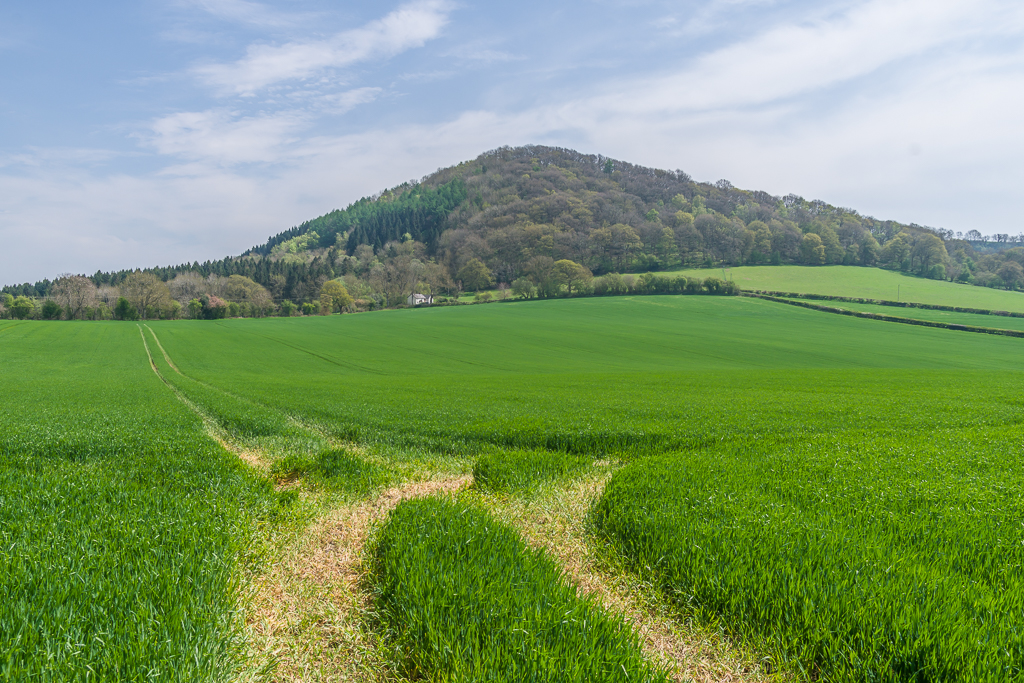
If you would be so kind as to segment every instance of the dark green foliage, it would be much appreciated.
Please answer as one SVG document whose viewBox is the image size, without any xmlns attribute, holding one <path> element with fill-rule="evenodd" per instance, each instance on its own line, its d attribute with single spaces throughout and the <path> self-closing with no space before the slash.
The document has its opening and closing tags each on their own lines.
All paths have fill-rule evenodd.
<svg viewBox="0 0 1024 683">
<path fill-rule="evenodd" d="M 473 470 L 474 479 L 477 485 L 496 491 L 528 491 L 545 482 L 580 474 L 592 467 L 592 457 L 585 455 L 557 451 L 535 450 L 494 450 L 483 453 L 478 459 Z"/>
<path fill-rule="evenodd" d="M 52 300 L 46 300 L 43 304 L 40 310 L 40 315 L 43 320 L 60 320 L 63 310 L 59 304 Z"/>
<path fill-rule="evenodd" d="M 1017 428 L 814 437 L 780 449 L 754 439 L 714 451 L 678 454 L 639 461 L 614 474 L 592 514 L 597 527 L 614 547 L 686 611 L 702 621 L 720 624 L 776 659 L 830 681 L 991 681 L 1017 680 L 1024 666 L 1024 634 L 1020 629 L 1024 575 L 1014 569 L 1024 562 L 1024 502 L 1019 493 L 1024 481 L 1015 453 L 1023 433 Z"/>
<path fill-rule="evenodd" d="M 403 185 L 378 197 L 361 199 L 343 210 L 337 210 L 272 237 L 266 243 L 244 253 L 267 255 L 278 244 L 310 232 L 316 232 L 320 237 L 320 246 L 326 248 L 334 245 L 338 234 L 348 233 L 347 250 L 351 254 L 359 244 L 369 244 L 377 248 L 408 233 L 413 239 L 432 245 L 440 235 L 448 215 L 466 198 L 466 187 L 460 179 L 455 179 L 436 188 L 417 185 Z"/>
<path fill-rule="evenodd" d="M 118 297 L 114 310 L 114 315 L 116 319 L 120 320 L 135 321 L 139 319 L 139 315 L 137 310 L 125 297 Z"/>
<path fill-rule="evenodd" d="M 423 498 L 404 501 L 395 509 L 373 544 L 371 581 L 375 589 L 378 613 L 387 641 L 394 646 L 398 671 L 409 678 L 444 682 L 495 681 L 573 682 L 662 681 L 667 678 L 643 660 L 636 636 L 622 620 L 604 613 L 592 600 L 578 597 L 574 586 L 568 584 L 560 568 L 539 549 L 530 549 L 517 533 L 476 508 L 445 499 Z"/>
</svg>

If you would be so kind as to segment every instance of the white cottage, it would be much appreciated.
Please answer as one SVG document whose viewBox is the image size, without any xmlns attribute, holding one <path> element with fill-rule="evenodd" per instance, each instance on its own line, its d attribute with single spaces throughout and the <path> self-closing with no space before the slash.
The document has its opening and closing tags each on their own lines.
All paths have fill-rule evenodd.
<svg viewBox="0 0 1024 683">
<path fill-rule="evenodd" d="M 416 306 L 426 304 L 433 304 L 433 297 L 430 295 L 426 295 L 414 293 L 408 297 L 407 302 L 409 306 Z"/>
</svg>

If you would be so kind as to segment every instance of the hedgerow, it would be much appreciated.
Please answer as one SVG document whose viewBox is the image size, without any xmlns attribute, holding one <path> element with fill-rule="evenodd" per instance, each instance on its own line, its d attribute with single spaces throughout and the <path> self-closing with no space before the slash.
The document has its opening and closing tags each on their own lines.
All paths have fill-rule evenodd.
<svg viewBox="0 0 1024 683">
<path fill-rule="evenodd" d="M 747 293 L 744 295 L 771 301 L 825 312 L 854 317 L 921 326 L 1004 336 L 1024 338 L 1024 331 L 1003 329 L 926 320 L 885 315 L 871 312 L 857 311 L 814 304 L 806 301 L 792 300 L 764 294 Z M 948 307 L 929 307 L 938 310 L 943 310 Z"/>
</svg>

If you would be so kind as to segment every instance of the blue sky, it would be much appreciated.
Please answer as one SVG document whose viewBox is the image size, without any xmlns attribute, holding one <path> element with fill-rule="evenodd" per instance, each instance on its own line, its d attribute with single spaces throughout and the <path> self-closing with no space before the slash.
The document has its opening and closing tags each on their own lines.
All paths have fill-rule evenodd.
<svg viewBox="0 0 1024 683">
<path fill-rule="evenodd" d="M 652 166 L 685 170 L 698 180 L 728 179 L 739 187 L 822 199 L 871 215 L 963 231 L 1021 233 L 1018 205 L 1024 174 L 1024 3 L 999 1 L 895 0 L 792 2 L 767 0 L 515 2 L 425 0 L 402 3 L 218 0 L 144 0 L 91 3 L 41 0 L 0 5 L 0 280 L 6 284 L 77 272 L 179 263 L 237 254 L 268 236 L 357 199 L 499 146 L 533 143 L 565 146 Z"/>
</svg>

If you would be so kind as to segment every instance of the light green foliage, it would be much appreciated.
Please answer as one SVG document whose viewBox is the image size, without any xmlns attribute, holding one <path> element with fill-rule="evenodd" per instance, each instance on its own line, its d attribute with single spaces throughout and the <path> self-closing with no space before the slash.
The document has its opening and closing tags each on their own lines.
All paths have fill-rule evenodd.
<svg viewBox="0 0 1024 683">
<path fill-rule="evenodd" d="M 557 451 L 535 450 L 492 450 L 481 454 L 472 471 L 476 485 L 495 491 L 528 491 L 535 488 L 540 484 L 583 473 L 592 467 L 592 459 L 588 456 Z"/>
<path fill-rule="evenodd" d="M 0 678 L 12 681 L 210 681 L 227 679 L 237 659 L 239 629 L 236 598 L 239 558 L 244 555 L 256 518 L 274 515 L 275 497 L 268 484 L 252 477 L 238 460 L 207 438 L 198 419 L 179 403 L 150 369 L 137 326 L 120 323 L 51 324 L 31 322 L 0 327 L 4 361 L 0 366 L 0 586 Z"/>
<path fill-rule="evenodd" d="M 745 290 L 763 290 L 891 300 L 911 301 L 920 303 L 1024 312 L 1024 294 L 910 276 L 887 270 L 849 266 L 830 266 L 815 268 L 796 266 L 744 266 L 729 269 L 729 277 Z M 710 271 L 705 269 L 669 272 L 673 276 L 706 277 Z"/>
<path fill-rule="evenodd" d="M 470 291 L 477 291 L 489 287 L 492 283 L 492 279 L 490 271 L 487 267 L 480 259 L 472 258 L 459 271 L 457 275 L 457 279 L 461 280 L 465 288 Z"/>
<path fill-rule="evenodd" d="M 287 254 L 295 254 L 319 247 L 319 236 L 317 232 L 312 230 L 301 235 L 278 244 L 271 251 L 272 255 L 279 256 L 283 256 Z"/>
<path fill-rule="evenodd" d="M 672 455 L 636 463 L 614 475 L 594 513 L 598 527 L 636 567 L 650 568 L 654 578 L 681 607 L 704 621 L 718 622 L 781 662 L 795 662 L 834 681 L 1006 681 L 1022 674 L 1024 637 L 1019 628 L 1024 596 L 1024 575 L 1008 569 L 1024 562 L 1020 520 L 1024 515 L 1024 477 L 1015 454 L 1023 434 L 1019 427 L 876 434 L 850 433 L 817 437 L 781 449 L 753 438 L 727 448 Z"/>
<path fill-rule="evenodd" d="M 516 533 L 475 507 L 439 498 L 405 500 L 394 510 L 372 548 L 374 586 L 384 633 L 395 649 L 397 670 L 410 678 L 449 682 L 466 681 L 667 681 L 665 674 L 654 671 L 642 657 L 636 637 L 624 622 L 603 612 L 591 599 L 577 597 L 576 587 L 567 582 L 560 568 L 540 550 L 530 548 Z"/>
</svg>

